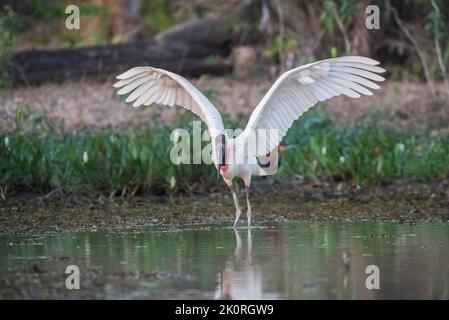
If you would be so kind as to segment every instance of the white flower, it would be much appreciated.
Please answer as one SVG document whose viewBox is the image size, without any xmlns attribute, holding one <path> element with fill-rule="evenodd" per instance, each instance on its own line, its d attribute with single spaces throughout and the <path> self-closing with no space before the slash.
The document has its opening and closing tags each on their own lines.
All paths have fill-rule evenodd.
<svg viewBox="0 0 449 320">
<path fill-rule="evenodd" d="M 173 175 L 170 179 L 170 189 L 174 189 L 176 185 L 176 180 L 174 176 Z"/>
<path fill-rule="evenodd" d="M 8 147 L 9 143 L 9 138 L 7 135 L 4 139 L 5 146 Z"/>
<path fill-rule="evenodd" d="M 399 151 L 402 152 L 405 150 L 405 147 L 403 143 L 398 143 L 396 146 Z"/>
<path fill-rule="evenodd" d="M 86 163 L 88 162 L 88 155 L 87 151 L 84 151 L 83 156 L 83 162 Z"/>
<path fill-rule="evenodd" d="M 339 160 L 341 164 L 345 163 L 345 158 L 342 156 L 340 156 Z"/>
<path fill-rule="evenodd" d="M 321 150 L 321 153 L 324 155 L 326 155 L 327 151 L 326 147 L 324 145 Z"/>
</svg>

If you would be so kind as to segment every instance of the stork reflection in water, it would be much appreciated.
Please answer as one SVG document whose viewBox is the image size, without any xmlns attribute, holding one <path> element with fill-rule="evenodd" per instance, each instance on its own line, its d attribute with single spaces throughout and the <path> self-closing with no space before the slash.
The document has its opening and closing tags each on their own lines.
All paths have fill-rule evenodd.
<svg viewBox="0 0 449 320">
<path fill-rule="evenodd" d="M 228 259 L 226 263 L 223 271 L 217 274 L 217 286 L 215 292 L 215 299 L 226 299 L 230 300 L 251 299 L 279 299 L 279 294 L 263 292 L 263 278 L 262 267 L 253 260 L 253 250 L 252 233 L 251 228 L 247 228 L 246 250 L 241 238 L 239 230 L 235 229 L 234 230 L 236 244 L 233 256 Z"/>
</svg>

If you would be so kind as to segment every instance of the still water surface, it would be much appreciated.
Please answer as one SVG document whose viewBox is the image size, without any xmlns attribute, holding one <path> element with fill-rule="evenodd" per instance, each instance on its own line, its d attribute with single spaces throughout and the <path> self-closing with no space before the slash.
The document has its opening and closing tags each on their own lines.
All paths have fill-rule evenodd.
<svg viewBox="0 0 449 320">
<path fill-rule="evenodd" d="M 411 225 L 407 224 L 370 222 L 340 222 L 312 223 L 300 222 L 257 226 L 250 232 L 245 228 L 235 231 L 227 226 L 200 226 L 188 229 L 178 228 L 152 228 L 137 232 L 115 232 L 107 231 L 54 234 L 45 236 L 17 237 L 6 236 L 0 238 L 0 271 L 8 281 L 2 284 L 3 297 L 8 297 L 8 292 L 19 292 L 15 286 L 28 293 L 23 297 L 36 298 L 54 297 L 93 298 L 144 298 L 267 299 L 449 299 L 449 224 L 432 222 Z M 65 289 L 65 267 L 70 264 L 78 265 L 81 271 L 81 288 L 76 294 Z M 380 289 L 368 290 L 365 283 L 368 276 L 365 272 L 368 265 L 377 265 L 380 271 Z M 43 278 L 48 282 L 37 286 L 27 277 L 16 282 L 10 280 L 33 269 L 37 278 L 44 277 L 51 271 L 58 276 Z"/>
</svg>

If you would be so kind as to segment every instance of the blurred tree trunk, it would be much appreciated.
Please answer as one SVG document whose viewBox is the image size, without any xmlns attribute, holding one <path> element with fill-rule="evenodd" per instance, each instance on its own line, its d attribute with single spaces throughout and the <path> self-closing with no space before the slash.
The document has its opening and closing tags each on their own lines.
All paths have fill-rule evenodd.
<svg viewBox="0 0 449 320">
<path fill-rule="evenodd" d="M 145 30 L 143 25 L 140 20 L 140 10 L 141 0 L 99 0 L 112 9 L 112 15 L 108 27 L 108 40 L 111 42 L 128 41 L 146 38 Z"/>
<path fill-rule="evenodd" d="M 371 47 L 370 46 L 370 34 L 371 34 L 365 26 L 366 15 L 365 14 L 365 8 L 371 3 L 366 0 L 359 0 L 358 5 L 358 10 L 359 14 L 355 17 L 354 25 L 351 31 L 350 39 L 351 45 L 351 50 L 353 54 L 363 55 L 366 56 L 370 54 Z"/>
</svg>

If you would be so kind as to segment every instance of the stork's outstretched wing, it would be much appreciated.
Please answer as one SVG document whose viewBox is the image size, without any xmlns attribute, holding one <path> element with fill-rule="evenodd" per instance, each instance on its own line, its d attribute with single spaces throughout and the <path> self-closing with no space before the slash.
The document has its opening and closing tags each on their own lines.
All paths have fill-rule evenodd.
<svg viewBox="0 0 449 320">
<path fill-rule="evenodd" d="M 200 117 L 206 124 L 209 130 L 211 137 L 215 137 L 219 134 L 224 133 L 224 126 L 219 112 L 209 100 L 194 86 L 187 80 L 181 76 L 165 70 L 151 67 L 135 67 L 117 76 L 118 81 L 113 87 L 120 88 L 117 93 L 120 95 L 128 95 L 125 102 L 133 102 L 133 106 L 150 105 L 154 103 L 172 107 L 176 105 L 182 107 L 191 111 Z"/>
<path fill-rule="evenodd" d="M 254 110 L 245 129 L 239 137 L 243 139 L 248 138 L 251 133 L 258 135 L 259 129 L 265 129 L 267 141 L 257 146 L 256 156 L 264 155 L 277 147 L 295 120 L 320 101 L 324 101 L 336 96 L 343 95 L 358 99 L 362 94 L 369 95 L 373 93 L 366 88 L 375 89 L 381 88 L 374 81 L 381 81 L 386 80 L 377 74 L 386 71 L 376 65 L 380 63 L 370 58 L 356 56 L 348 56 L 324 60 L 298 67 L 286 72 L 279 77 Z M 270 133 L 269 129 L 277 129 L 277 134 Z"/>
</svg>

